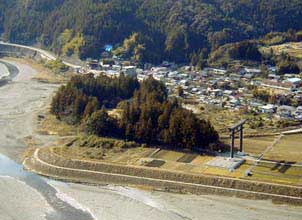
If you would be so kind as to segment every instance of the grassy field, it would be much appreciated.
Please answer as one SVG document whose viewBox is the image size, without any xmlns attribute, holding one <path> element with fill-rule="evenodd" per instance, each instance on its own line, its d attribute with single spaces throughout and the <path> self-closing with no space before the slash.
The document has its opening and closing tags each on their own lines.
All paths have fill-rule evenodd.
<svg viewBox="0 0 302 220">
<path fill-rule="evenodd" d="M 78 135 L 79 131 L 79 129 L 74 126 L 69 125 L 59 120 L 53 115 L 49 113 L 47 113 L 42 116 L 38 117 L 38 124 L 37 128 L 39 133 L 44 134 L 56 135 L 63 136 L 71 136 Z"/>
<path fill-rule="evenodd" d="M 282 161 L 298 163 L 302 166 L 302 134 L 297 134 L 295 135 L 290 135 L 284 136 L 278 144 L 274 147 L 272 151 L 265 155 L 265 159 L 272 160 Z"/>
<path fill-rule="evenodd" d="M 256 156 L 260 155 L 266 148 L 272 144 L 276 137 L 274 136 L 269 136 L 267 137 L 261 137 L 245 138 L 244 141 L 244 152 L 245 152 L 251 155 Z M 239 146 L 239 141 L 237 138 L 235 142 L 236 146 Z"/>
<path fill-rule="evenodd" d="M 184 153 L 172 151 L 164 150 L 162 150 L 160 151 L 154 155 L 153 154 L 153 158 L 165 160 L 169 161 L 173 161 L 175 162 L 185 155 Z"/>
<path fill-rule="evenodd" d="M 253 176 L 248 178 L 253 180 L 266 181 L 280 183 L 287 184 L 302 185 L 302 167 L 294 167 L 290 165 L 286 164 L 272 163 L 267 163 L 261 162 L 253 171 Z"/>
<path fill-rule="evenodd" d="M 287 135 L 283 136 L 279 142 L 269 151 L 264 155 L 263 160 L 252 170 L 253 174 L 249 179 L 287 184 L 302 185 L 302 134 L 296 134 L 294 135 Z M 253 163 L 248 161 L 246 165 L 251 165 L 252 167 Z M 260 142 L 255 141 L 256 144 Z M 269 142 L 269 138 L 267 141 Z"/>
</svg>

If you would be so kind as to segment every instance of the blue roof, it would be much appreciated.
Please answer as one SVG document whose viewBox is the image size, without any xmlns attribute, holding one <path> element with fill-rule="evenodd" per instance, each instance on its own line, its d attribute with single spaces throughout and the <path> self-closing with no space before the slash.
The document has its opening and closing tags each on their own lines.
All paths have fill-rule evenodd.
<svg viewBox="0 0 302 220">
<path fill-rule="evenodd" d="M 111 52 L 113 50 L 113 46 L 109 44 L 108 44 L 104 46 L 104 48 L 107 52 Z"/>
</svg>

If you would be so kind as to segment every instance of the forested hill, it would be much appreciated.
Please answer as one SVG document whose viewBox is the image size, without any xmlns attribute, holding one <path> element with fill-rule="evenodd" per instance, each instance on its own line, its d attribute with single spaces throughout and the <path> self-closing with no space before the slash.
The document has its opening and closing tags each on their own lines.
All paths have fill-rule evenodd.
<svg viewBox="0 0 302 220">
<path fill-rule="evenodd" d="M 46 0 L 0 0 L 0 31 L 4 32 L 4 37 L 8 40 L 15 42 L 30 44 L 38 42 L 51 49 L 58 51 L 62 48 L 62 33 L 67 29 L 73 30 L 71 33 L 72 37 L 77 37 L 76 42 L 83 42 L 78 49 L 79 55 L 84 58 L 98 56 L 104 44 L 120 44 L 133 33 L 138 33 L 134 43 L 134 51 L 141 61 L 157 62 L 163 59 L 167 59 L 180 62 L 189 60 L 193 53 L 207 52 L 227 43 L 260 37 L 272 31 L 286 32 L 290 29 L 302 30 L 302 0 L 296 0 L 171 0 Z"/>
</svg>

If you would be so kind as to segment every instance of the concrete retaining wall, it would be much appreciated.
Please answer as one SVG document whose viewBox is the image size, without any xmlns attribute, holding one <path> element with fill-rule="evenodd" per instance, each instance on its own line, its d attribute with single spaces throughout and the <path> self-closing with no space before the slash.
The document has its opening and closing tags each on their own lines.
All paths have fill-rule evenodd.
<svg viewBox="0 0 302 220">
<path fill-rule="evenodd" d="M 246 181 L 208 176 L 171 172 L 164 170 L 149 168 L 126 166 L 104 163 L 93 163 L 81 161 L 67 160 L 44 149 L 39 151 L 38 156 L 41 160 L 56 167 L 51 166 L 41 163 L 33 158 L 27 160 L 25 166 L 30 169 L 43 175 L 49 176 L 62 179 L 82 182 L 95 183 L 112 183 L 129 185 L 140 185 L 149 186 L 163 190 L 168 191 L 199 194 L 214 194 L 232 196 L 236 196 L 244 198 L 257 199 L 271 199 L 277 202 L 288 203 L 302 205 L 302 194 L 302 189 L 293 187 Z M 287 197 L 300 197 L 301 199 L 289 198 Z M 80 171 L 81 169 L 89 171 L 87 172 Z M 99 172 L 94 174 L 93 170 Z"/>
<path fill-rule="evenodd" d="M 37 61 L 45 60 L 46 61 L 56 60 L 57 58 L 56 56 L 49 52 L 41 49 L 28 46 L 10 43 L 0 42 L 0 55 L 5 56 L 20 57 L 24 58 L 29 58 L 33 59 Z M 81 66 L 73 64 L 74 63 L 67 62 L 63 60 L 62 62 L 69 67 L 76 71 L 78 71 L 81 67 Z"/>
<path fill-rule="evenodd" d="M 32 50 L 28 48 L 23 47 L 19 47 L 11 45 L 5 45 L 0 43 L 0 55 L 5 56 L 28 58 L 30 58 L 39 61 L 45 58 L 45 57 L 41 55 L 38 51 Z"/>
</svg>

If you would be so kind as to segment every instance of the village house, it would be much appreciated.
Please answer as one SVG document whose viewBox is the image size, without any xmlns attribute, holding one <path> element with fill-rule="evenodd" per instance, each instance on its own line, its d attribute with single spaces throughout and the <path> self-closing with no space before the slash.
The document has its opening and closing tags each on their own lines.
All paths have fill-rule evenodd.
<svg viewBox="0 0 302 220">
<path fill-rule="evenodd" d="M 88 60 L 86 63 L 86 67 L 91 70 L 100 70 L 101 68 L 98 60 Z"/>
<path fill-rule="evenodd" d="M 300 107 L 297 107 L 296 112 L 295 110 L 294 115 L 295 119 L 300 120 L 302 120 L 302 106 L 298 106 Z"/>
<path fill-rule="evenodd" d="M 122 73 L 123 71 L 125 75 L 135 77 L 137 76 L 137 70 L 136 66 L 124 66 L 122 69 Z"/>
<path fill-rule="evenodd" d="M 288 84 L 291 88 L 292 89 L 297 89 L 302 87 L 302 80 L 299 78 L 289 78 L 285 80 L 284 83 Z"/>
<path fill-rule="evenodd" d="M 261 113 L 266 114 L 272 114 L 276 113 L 277 108 L 276 106 L 271 104 L 269 104 L 261 106 L 259 110 L 260 110 Z"/>
<path fill-rule="evenodd" d="M 291 106 L 283 105 L 284 106 L 279 106 L 277 112 L 277 117 L 285 119 L 293 118 L 291 117 L 293 116 L 295 111 L 296 111 L 296 108 Z"/>
<path fill-rule="evenodd" d="M 205 68 L 205 71 L 207 71 L 207 73 L 218 75 L 222 75 L 222 76 L 226 74 L 227 72 L 227 70 L 223 69 L 209 68 Z"/>
</svg>

